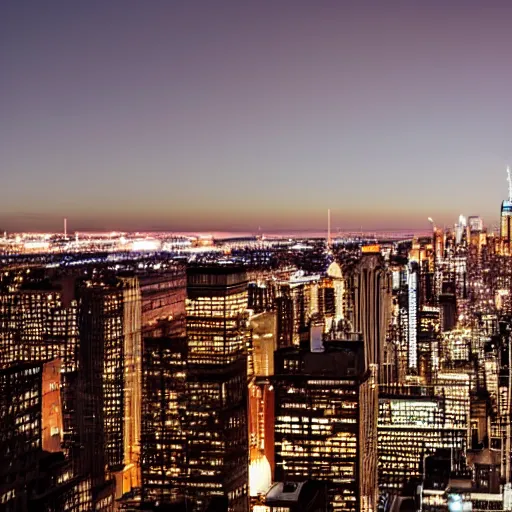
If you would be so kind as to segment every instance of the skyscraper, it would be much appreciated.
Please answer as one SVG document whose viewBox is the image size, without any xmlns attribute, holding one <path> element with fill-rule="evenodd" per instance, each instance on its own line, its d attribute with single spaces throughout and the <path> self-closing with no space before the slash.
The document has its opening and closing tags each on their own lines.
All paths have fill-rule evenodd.
<svg viewBox="0 0 512 512">
<path fill-rule="evenodd" d="M 99 512 L 113 512 L 114 506 L 112 494 L 95 495 L 102 500 L 93 502 L 90 479 L 74 477 L 72 465 L 64 456 L 61 445 L 62 437 L 62 414 L 60 394 L 61 362 L 57 359 L 45 362 L 25 363 L 15 364 L 0 370 L 0 509 L 7 512 L 26 512 L 38 510 L 49 512 L 86 512 L 94 509 Z"/>
<path fill-rule="evenodd" d="M 377 406 L 376 365 L 366 366 L 363 341 L 331 341 L 325 342 L 325 351 L 313 352 L 308 348 L 287 347 L 277 350 L 274 382 L 275 390 L 275 420 L 276 480 L 287 482 L 301 482 L 307 479 L 318 480 L 327 483 L 330 506 L 332 511 L 371 511 L 376 509 L 377 487 Z"/>
<path fill-rule="evenodd" d="M 279 283 L 279 295 L 276 299 L 277 311 L 277 346 L 281 347 L 294 345 L 298 345 L 301 331 L 307 330 L 308 323 L 312 314 L 318 313 L 318 303 L 319 291 L 318 284 L 320 280 L 320 275 L 305 275 L 303 271 L 298 271 L 287 280 Z M 334 300 L 331 308 L 334 313 Z"/>
<path fill-rule="evenodd" d="M 377 364 L 379 368 L 379 374 L 382 378 L 384 371 L 384 352 L 388 327 L 391 315 L 391 301 L 392 291 L 391 274 L 385 266 L 379 249 L 371 247 L 363 249 L 363 253 L 356 271 L 355 280 L 355 294 L 354 331 L 362 334 L 365 345 L 365 356 L 367 366 L 371 364 Z"/>
<path fill-rule="evenodd" d="M 144 338 L 143 371 L 143 391 L 141 453 L 142 493 L 142 502 L 174 503 L 185 497 L 185 483 L 187 475 L 185 414 L 186 408 L 186 338 Z"/>
<path fill-rule="evenodd" d="M 455 415 L 454 410 L 458 403 L 452 396 L 459 391 L 458 387 L 452 390 L 449 385 L 445 388 L 429 386 L 422 387 L 402 386 L 385 386 L 380 388 L 379 395 L 378 439 L 379 475 L 379 490 L 394 494 L 400 494 L 406 484 L 413 478 L 420 478 L 424 457 L 433 453 L 438 448 L 462 449 L 467 447 L 467 438 L 469 426 L 469 410 Z"/>
<path fill-rule="evenodd" d="M 208 501 L 216 497 L 223 497 L 227 499 L 229 511 L 243 512 L 248 510 L 248 461 L 247 360 L 247 319 L 245 315 L 247 304 L 247 280 L 245 272 L 241 269 L 217 266 L 189 268 L 187 272 L 187 384 L 186 388 L 187 400 L 186 414 L 188 475 L 187 482 L 187 494 L 201 507 L 207 505 Z"/>
<path fill-rule="evenodd" d="M 508 199 L 503 201 L 501 206 L 500 219 L 500 234 L 502 241 L 506 243 L 510 243 L 512 236 L 512 179 L 510 173 L 510 168 L 507 167 L 507 174 L 508 188 L 509 190 L 508 195 Z"/>
<path fill-rule="evenodd" d="M 79 327 L 80 335 L 79 364 L 80 368 L 77 405 L 80 441 L 83 448 L 84 470 L 92 475 L 93 485 L 101 485 L 110 475 L 116 479 L 116 496 L 120 497 L 133 486 L 138 486 L 140 479 L 139 456 L 140 445 L 141 327 L 140 289 L 136 278 L 106 278 L 85 281 L 79 290 Z M 108 468 L 107 476 L 104 468 Z"/>
<path fill-rule="evenodd" d="M 139 276 L 142 307 L 142 318 L 141 323 L 143 343 L 142 378 L 141 462 L 141 482 L 143 503 L 167 504 L 179 502 L 185 497 L 185 481 L 187 476 L 185 415 L 186 405 L 187 345 L 185 335 L 185 323 L 186 275 L 185 268 L 179 265 L 167 268 L 165 272 L 150 273 Z"/>
<path fill-rule="evenodd" d="M 0 367 L 5 367 L 15 362 L 43 362 L 57 357 L 61 360 L 64 433 L 64 441 L 69 447 L 76 432 L 73 406 L 74 400 L 74 389 L 72 384 L 76 376 L 78 340 L 77 305 L 75 294 L 75 279 L 68 277 L 54 279 L 37 277 L 33 279 L 25 279 L 15 291 L 5 288 L 0 291 Z"/>
</svg>

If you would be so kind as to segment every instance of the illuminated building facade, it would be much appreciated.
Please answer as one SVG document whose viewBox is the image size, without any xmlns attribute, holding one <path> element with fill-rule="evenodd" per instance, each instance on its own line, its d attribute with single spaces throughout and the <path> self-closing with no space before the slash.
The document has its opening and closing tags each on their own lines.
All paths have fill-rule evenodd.
<svg viewBox="0 0 512 512">
<path fill-rule="evenodd" d="M 266 312 L 252 316 L 250 320 L 250 327 L 252 331 L 254 371 L 254 378 L 250 380 L 248 388 L 249 400 L 249 456 L 250 460 L 249 473 L 249 484 L 250 496 L 254 497 L 266 491 L 273 480 L 274 468 L 274 393 L 270 378 L 274 373 L 274 352 L 276 348 L 276 312 Z"/>
<path fill-rule="evenodd" d="M 408 276 L 407 265 L 394 264 L 391 268 L 392 282 L 392 303 L 389 330 L 389 341 L 388 345 L 392 345 L 394 353 L 394 359 L 392 371 L 390 376 L 386 378 L 386 382 L 392 382 L 403 381 L 408 373 L 409 364 L 408 345 L 409 314 L 408 313 L 409 303 L 407 279 Z"/>
<path fill-rule="evenodd" d="M 276 300 L 278 319 L 277 334 L 279 347 L 298 345 L 301 331 L 305 329 L 308 321 L 312 313 L 317 312 L 318 308 L 318 286 L 319 276 L 305 276 L 300 271 L 285 282 L 279 284 L 279 295 Z"/>
<path fill-rule="evenodd" d="M 274 391 L 267 379 L 259 379 L 249 384 L 249 455 L 250 459 L 249 474 L 250 496 L 254 497 L 266 491 L 273 480 L 275 465 L 274 442 Z"/>
<path fill-rule="evenodd" d="M 247 280 L 245 271 L 231 267 L 192 267 L 187 270 L 187 397 L 186 413 L 188 474 L 187 479 L 187 495 L 201 507 L 217 496 L 227 499 L 229 511 L 248 511 L 248 440 L 247 353 L 248 321 L 246 316 L 247 300 Z"/>
<path fill-rule="evenodd" d="M 510 176 L 510 170 L 507 166 L 508 197 L 509 198 L 501 203 L 500 222 L 500 234 L 502 242 L 509 245 L 512 238 L 512 180 Z"/>
<path fill-rule="evenodd" d="M 324 323 L 326 332 L 333 330 L 336 331 L 341 321 L 345 319 L 347 315 L 347 304 L 345 294 L 345 280 L 340 265 L 336 262 L 331 262 L 321 279 L 318 286 L 318 314 Z M 316 313 L 312 311 L 312 316 Z"/>
<path fill-rule="evenodd" d="M 419 312 L 418 333 L 418 372 L 426 384 L 432 384 L 436 373 L 438 371 L 440 363 L 440 359 L 441 315 L 440 308 L 436 306 L 432 306 L 422 305 Z"/>
<path fill-rule="evenodd" d="M 275 312 L 267 312 L 254 315 L 250 318 L 250 328 L 252 331 L 253 349 L 254 375 L 260 377 L 269 376 L 274 374 L 274 352 L 277 348 L 276 335 L 277 329 Z"/>
<path fill-rule="evenodd" d="M 186 407 L 186 338 L 144 338 L 143 381 L 142 430 L 141 447 L 142 497 L 143 503 L 175 503 L 185 496 L 185 481 L 187 476 L 185 411 Z"/>
<path fill-rule="evenodd" d="M 391 274 L 385 266 L 380 252 L 372 252 L 368 251 L 363 253 L 357 269 L 354 283 L 355 303 L 354 319 L 353 323 L 355 332 L 361 333 L 365 343 L 365 355 L 368 364 L 378 364 L 380 373 L 384 374 L 384 357 L 386 338 L 391 317 L 391 305 L 392 285 Z"/>
<path fill-rule="evenodd" d="M 271 283 L 257 281 L 249 283 L 248 288 L 248 308 L 256 313 L 260 313 L 271 310 L 273 307 L 275 299 L 274 295 L 275 293 L 275 287 L 270 285 Z"/>
<path fill-rule="evenodd" d="M 186 290 L 186 272 L 183 265 L 174 265 L 164 271 L 157 271 L 138 275 L 141 298 L 141 326 L 144 336 L 155 337 L 159 336 L 174 337 L 185 337 L 185 322 L 186 312 L 185 308 Z"/>
<path fill-rule="evenodd" d="M 450 386 L 436 388 L 429 386 L 383 386 L 379 393 L 378 442 L 379 474 L 379 490 L 398 495 L 411 478 L 420 478 L 422 474 L 424 457 L 433 453 L 439 448 L 464 449 L 468 446 L 469 413 L 466 409 L 466 398 L 469 398 L 469 387 L 450 389 Z"/>
<path fill-rule="evenodd" d="M 418 366 L 418 320 L 419 298 L 419 270 L 418 265 L 414 263 L 410 263 L 408 270 L 408 327 L 407 331 L 408 345 L 408 366 L 410 370 L 417 370 Z"/>
<path fill-rule="evenodd" d="M 78 394 L 77 407 L 79 422 L 79 437 L 84 450 L 82 456 L 84 472 L 91 474 L 93 486 L 103 484 L 106 478 L 116 478 L 116 497 L 120 497 L 132 487 L 139 486 L 140 479 L 139 456 L 140 449 L 141 359 L 141 321 L 140 290 L 137 278 L 113 278 L 95 281 L 85 281 L 79 289 L 79 327 L 80 337 Z"/>
<path fill-rule="evenodd" d="M 486 349 L 486 374 L 487 386 L 490 392 L 492 413 L 490 417 L 490 429 L 489 433 L 490 441 L 489 447 L 500 454 L 500 472 L 504 481 L 508 483 L 512 481 L 511 456 L 512 445 L 511 418 L 512 391 L 511 354 L 510 346 L 511 338 L 510 319 L 499 321 L 499 332 L 491 339 Z"/>
<path fill-rule="evenodd" d="M 118 272 L 103 265 L 96 267 L 79 266 L 75 268 L 50 271 L 36 268 L 3 275 L 0 296 L 0 367 L 6 367 L 14 361 L 45 361 L 56 356 L 62 360 L 62 382 L 63 446 L 72 461 L 74 476 L 90 474 L 89 486 L 101 502 L 109 502 L 110 480 L 116 481 L 116 498 L 140 484 L 139 456 L 140 446 L 142 335 L 185 335 L 186 272 L 182 265 L 168 264 L 163 269 L 128 262 L 126 271 Z"/>
<path fill-rule="evenodd" d="M 377 405 L 376 366 L 366 366 L 363 341 L 325 341 L 325 352 L 312 352 L 308 349 L 284 348 L 277 351 L 274 382 L 275 388 L 275 418 L 276 480 L 286 482 L 301 482 L 308 478 L 328 483 L 329 506 L 331 510 L 358 511 L 376 510 L 377 468 Z"/>
<path fill-rule="evenodd" d="M 61 362 L 56 359 L 45 363 L 18 363 L 0 371 L 0 508 L 6 512 L 26 512 L 34 510 L 49 512 L 90 512 L 95 506 L 90 481 L 86 478 L 74 478 L 71 462 L 65 459 L 61 446 L 62 440 L 62 414 L 60 393 L 61 375 Z M 113 512 L 113 499 L 93 509 L 101 512 Z"/>
<path fill-rule="evenodd" d="M 430 239 L 419 239 L 414 241 L 411 248 L 408 253 L 409 266 L 409 270 L 414 270 L 417 275 L 418 303 L 425 304 L 435 305 L 436 301 L 436 271 L 438 267 L 434 247 Z"/>
<path fill-rule="evenodd" d="M 12 291 L 5 289 L 0 293 L 0 367 L 6 367 L 15 362 L 41 362 L 56 358 L 61 359 L 64 432 L 65 445 L 70 446 L 76 433 L 76 425 L 74 415 L 74 384 L 76 377 L 77 364 L 76 357 L 78 345 L 77 304 L 75 293 L 75 281 L 71 278 L 53 279 L 43 278 L 27 279 Z"/>
<path fill-rule="evenodd" d="M 512 235 L 512 199 L 509 198 L 509 200 L 505 200 L 502 202 L 500 214 L 500 234 L 502 241 L 506 243 L 510 243 Z"/>
<path fill-rule="evenodd" d="M 2 301 L 6 309 L 6 318 L 9 318 L 13 342 L 4 344 L 1 353 L 1 364 L 5 365 L 17 361 L 42 361 L 57 357 L 61 358 L 64 372 L 70 372 L 76 369 L 76 352 L 78 334 L 76 319 L 77 305 L 74 295 L 74 280 L 51 281 L 46 279 L 23 285 L 16 292 L 3 294 Z"/>
<path fill-rule="evenodd" d="M 168 504 L 178 502 L 185 496 L 186 462 L 186 429 L 185 425 L 186 389 L 186 352 L 185 325 L 186 273 L 184 267 L 179 265 L 165 271 L 139 276 L 142 310 L 142 329 L 143 345 L 142 382 L 141 461 L 141 477 L 142 499 L 143 503 L 153 503 Z"/>
</svg>

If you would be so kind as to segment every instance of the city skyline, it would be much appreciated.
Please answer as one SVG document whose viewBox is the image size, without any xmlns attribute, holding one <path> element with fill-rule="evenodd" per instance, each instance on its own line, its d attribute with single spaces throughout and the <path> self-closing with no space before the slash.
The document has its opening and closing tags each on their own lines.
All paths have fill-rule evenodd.
<svg viewBox="0 0 512 512">
<path fill-rule="evenodd" d="M 327 209 L 331 207 L 334 229 L 426 229 L 429 215 L 440 225 L 452 225 L 460 214 L 481 216 L 489 227 L 497 223 L 501 201 L 507 197 L 505 168 L 512 160 L 506 129 L 512 110 L 508 88 L 512 74 L 507 65 L 512 44 L 507 16 L 512 10 L 505 2 L 434 2 L 424 5 L 396 2 L 307 3 L 303 2 L 197 5 L 186 3 L 90 2 L 74 6 L 58 1 L 43 5 L 8 1 L 0 7 L 0 64 L 5 71 L 0 102 L 4 120 L 0 129 L 3 185 L 0 191 L 0 228 L 12 231 L 57 231 L 67 216 L 71 230 L 258 231 L 324 228 Z"/>
<path fill-rule="evenodd" d="M 0 279 L 0 510 L 17 512 L 512 512 L 512 153 L 509 138 L 511 102 L 512 4 L 503 0 L 308 0 L 191 2 L 186 0 L 4 1 L 0 3 Z"/>
</svg>

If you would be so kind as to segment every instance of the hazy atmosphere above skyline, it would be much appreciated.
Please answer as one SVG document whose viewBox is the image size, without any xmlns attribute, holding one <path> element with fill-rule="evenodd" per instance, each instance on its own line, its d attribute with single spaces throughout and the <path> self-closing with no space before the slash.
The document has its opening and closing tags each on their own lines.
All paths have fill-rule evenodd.
<svg viewBox="0 0 512 512">
<path fill-rule="evenodd" d="M 428 215 L 440 223 L 453 223 L 460 214 L 481 215 L 489 226 L 497 221 L 501 201 L 507 197 L 506 166 L 512 163 L 512 2 L 502 1 L 300 1 L 219 1 L 215 2 L 106 0 L 76 2 L 3 0 L 0 4 L 0 230 L 59 230 L 66 216 L 70 229 L 257 230 L 324 228 L 327 208 L 331 208 L 333 228 L 426 228 Z"/>
</svg>

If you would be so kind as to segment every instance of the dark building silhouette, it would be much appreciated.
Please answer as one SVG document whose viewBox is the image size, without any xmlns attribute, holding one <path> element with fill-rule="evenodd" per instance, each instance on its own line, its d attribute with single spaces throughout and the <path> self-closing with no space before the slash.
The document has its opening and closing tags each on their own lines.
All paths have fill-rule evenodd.
<svg viewBox="0 0 512 512">
<path fill-rule="evenodd" d="M 444 282 L 442 285 L 442 292 L 439 297 L 439 304 L 441 308 L 442 328 L 443 331 L 448 331 L 453 329 L 456 327 L 457 319 L 457 299 L 455 291 L 455 282 Z"/>
<path fill-rule="evenodd" d="M 265 505 L 270 508 L 270 512 L 278 512 L 283 510 L 287 510 L 291 512 L 328 512 L 327 485 L 323 482 L 309 480 L 302 482 L 275 482 L 267 492 L 265 498 Z"/>
<path fill-rule="evenodd" d="M 277 345 L 279 348 L 293 346 L 294 342 L 294 303 L 292 298 L 287 296 L 281 296 L 276 298 L 277 320 Z"/>
</svg>

